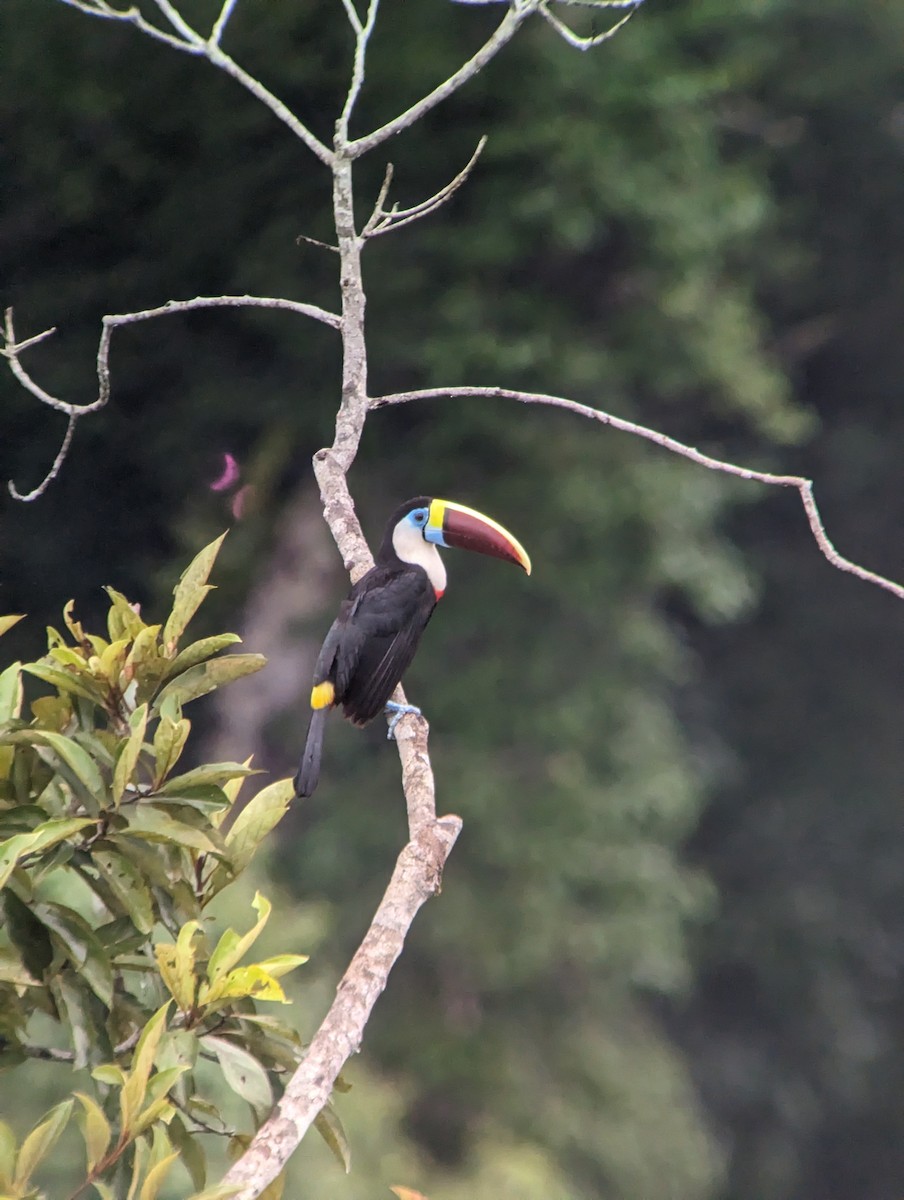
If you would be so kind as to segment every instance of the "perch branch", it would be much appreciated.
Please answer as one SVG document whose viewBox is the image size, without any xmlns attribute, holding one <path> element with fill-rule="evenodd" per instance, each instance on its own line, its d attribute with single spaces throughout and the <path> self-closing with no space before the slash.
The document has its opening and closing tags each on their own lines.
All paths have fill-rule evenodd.
<svg viewBox="0 0 904 1200">
<path fill-rule="evenodd" d="M 388 164 L 383 184 L 372 214 L 361 233 L 364 238 L 378 236 L 383 233 L 396 230 L 434 212 L 453 196 L 469 177 L 487 142 L 486 136 L 482 136 L 468 163 L 453 179 L 439 191 L 427 199 L 406 209 L 400 209 L 395 204 L 390 211 L 384 208 L 392 176 L 392 164 Z"/>
<path fill-rule="evenodd" d="M 330 1096 L 336 1077 L 346 1060 L 359 1050 L 366 1022 L 402 949 L 410 926 L 422 904 L 439 890 L 443 867 L 461 828 L 460 818 L 450 817 L 425 825 L 401 851 L 389 884 L 367 932 L 338 987 L 336 997 L 275 1110 L 256 1135 L 249 1148 L 225 1175 L 223 1185 L 241 1185 L 234 1200 L 251 1200 L 276 1178 Z"/>
<path fill-rule="evenodd" d="M 813 482 L 803 476 L 775 474 L 756 470 L 715 458 L 658 431 L 563 397 L 496 387 L 450 387 L 422 389 L 381 396 L 370 400 L 372 409 L 426 399 L 466 397 L 478 397 L 508 399 L 526 404 L 551 406 L 569 411 L 611 427 L 644 439 L 710 470 L 721 472 L 749 481 L 795 489 L 799 494 L 813 536 L 821 552 L 833 566 L 904 599 L 904 586 L 855 563 L 840 554 L 828 536 L 813 493 Z"/>
</svg>

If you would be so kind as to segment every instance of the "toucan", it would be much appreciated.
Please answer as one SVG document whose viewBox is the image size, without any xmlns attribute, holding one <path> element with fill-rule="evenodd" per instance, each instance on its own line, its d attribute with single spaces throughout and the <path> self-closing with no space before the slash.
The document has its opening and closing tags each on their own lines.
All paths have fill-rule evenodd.
<svg viewBox="0 0 904 1200">
<path fill-rule="evenodd" d="M 423 632 L 446 588 L 447 573 L 437 547 L 460 547 L 515 563 L 529 574 L 532 566 L 527 553 L 515 537 L 494 520 L 466 506 L 441 499 L 417 497 L 400 506 L 389 519 L 374 565 L 352 588 L 325 638 L 316 663 L 310 700 L 312 712 L 305 748 L 294 784 L 298 797 L 310 796 L 318 783 L 325 723 L 329 710 L 340 705 L 346 718 L 361 726 L 386 709 L 394 714 L 389 733 L 404 712 L 419 710 L 390 703 L 390 697 L 413 659 Z"/>
</svg>

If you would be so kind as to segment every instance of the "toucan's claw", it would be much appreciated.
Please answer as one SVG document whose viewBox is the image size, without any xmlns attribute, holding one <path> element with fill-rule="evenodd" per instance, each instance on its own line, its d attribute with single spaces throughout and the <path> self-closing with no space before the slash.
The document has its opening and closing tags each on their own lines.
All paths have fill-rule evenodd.
<svg viewBox="0 0 904 1200">
<path fill-rule="evenodd" d="M 409 714 L 420 716 L 422 715 L 420 708 L 412 705 L 403 705 L 389 700 L 384 707 L 387 712 L 392 714 L 389 723 L 387 735 L 387 740 L 392 740 L 395 735 L 395 729 L 402 717 Z"/>
</svg>

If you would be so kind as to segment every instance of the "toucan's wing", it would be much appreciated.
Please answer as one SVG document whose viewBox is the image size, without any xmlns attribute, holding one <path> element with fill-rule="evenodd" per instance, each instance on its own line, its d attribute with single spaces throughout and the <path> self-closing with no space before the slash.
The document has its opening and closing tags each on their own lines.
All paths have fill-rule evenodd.
<svg viewBox="0 0 904 1200">
<path fill-rule="evenodd" d="M 375 575 L 356 597 L 353 591 L 336 659 L 336 691 L 347 716 L 357 723 L 366 723 L 381 711 L 410 663 L 436 602 L 432 586 L 422 570 L 389 571 L 376 567 Z"/>
</svg>

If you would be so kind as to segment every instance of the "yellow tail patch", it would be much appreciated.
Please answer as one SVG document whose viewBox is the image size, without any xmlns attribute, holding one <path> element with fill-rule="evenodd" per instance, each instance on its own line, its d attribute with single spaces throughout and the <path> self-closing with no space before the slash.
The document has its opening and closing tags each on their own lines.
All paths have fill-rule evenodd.
<svg viewBox="0 0 904 1200">
<path fill-rule="evenodd" d="M 325 681 L 313 687 L 310 702 L 312 709 L 320 709 L 328 707 L 333 704 L 335 696 L 335 689 L 333 683 L 329 681 Z"/>
</svg>

